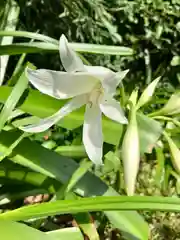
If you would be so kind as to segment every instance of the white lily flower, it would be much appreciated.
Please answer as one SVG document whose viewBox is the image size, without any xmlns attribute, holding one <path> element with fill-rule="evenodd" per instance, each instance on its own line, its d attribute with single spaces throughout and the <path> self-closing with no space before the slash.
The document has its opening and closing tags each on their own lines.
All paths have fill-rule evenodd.
<svg viewBox="0 0 180 240">
<path fill-rule="evenodd" d="M 45 69 L 35 70 L 27 69 L 27 73 L 29 80 L 37 89 L 43 93 L 58 99 L 65 99 L 72 98 L 68 103 L 53 115 L 41 120 L 36 124 L 21 127 L 22 130 L 28 132 L 42 132 L 46 130 L 56 123 L 65 116 L 72 112 L 73 110 L 77 109 L 86 104 L 86 108 L 83 129 L 83 142 L 87 153 L 91 161 L 97 165 L 102 165 L 102 155 L 103 139 L 101 117 L 102 113 L 107 117 L 122 124 L 127 124 L 127 120 L 119 103 L 113 97 L 117 87 L 122 79 L 124 78 L 128 71 L 114 72 L 104 67 L 98 66 L 86 66 L 76 54 L 69 46 L 66 38 L 63 34 L 60 39 L 60 57 L 66 72 L 46 70 Z"/>
</svg>

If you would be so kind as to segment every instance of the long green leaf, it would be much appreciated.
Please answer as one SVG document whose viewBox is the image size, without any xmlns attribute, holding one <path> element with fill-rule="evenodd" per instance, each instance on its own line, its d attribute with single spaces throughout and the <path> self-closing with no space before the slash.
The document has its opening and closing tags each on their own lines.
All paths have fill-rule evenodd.
<svg viewBox="0 0 180 240">
<path fill-rule="evenodd" d="M 133 54 L 133 50 L 131 48 L 119 46 L 115 46 L 101 45 L 94 44 L 76 43 L 69 43 L 74 50 L 81 52 L 85 52 L 101 54 L 120 55 L 131 55 Z M 37 33 L 30 32 L 24 31 L 0 31 L 0 36 L 6 36 L 21 37 L 30 38 L 35 40 L 39 40 L 43 42 L 51 43 L 57 45 L 58 45 L 58 40 L 54 39 L 44 35 Z"/>
<path fill-rule="evenodd" d="M 0 163 L 0 180 L 1 184 L 6 183 L 8 182 L 9 184 L 20 183 L 31 185 L 35 187 L 47 190 L 50 192 L 54 193 L 55 189 L 56 189 L 55 186 L 57 186 L 59 188 L 60 183 L 54 179 L 47 177 L 47 176 L 37 172 L 35 172 L 29 169 L 13 163 L 9 161 L 5 161 Z"/>
<path fill-rule="evenodd" d="M 90 211 L 92 212 L 95 211 L 127 210 L 145 210 L 152 211 L 152 210 L 176 212 L 180 212 L 180 199 L 176 198 L 168 197 L 159 197 L 151 196 L 153 197 L 143 196 L 132 196 L 134 197 L 120 196 L 106 197 L 102 197 L 84 198 L 77 200 L 58 200 L 54 202 L 45 203 L 23 207 L 4 213 L 0 214 L 0 219 L 20 221 L 21 220 L 26 220 L 32 218 L 38 218 L 50 216 L 58 214 L 74 213 Z"/>
<path fill-rule="evenodd" d="M 119 46 L 114 46 L 102 45 L 94 44 L 76 43 L 70 43 L 70 46 L 75 50 L 78 52 L 93 53 L 98 54 L 119 55 L 126 56 L 133 55 L 134 53 L 132 49 L 127 47 Z"/>
<path fill-rule="evenodd" d="M 67 101 L 62 100 L 62 101 L 52 98 L 46 95 L 42 94 L 38 91 L 34 90 L 30 90 L 28 96 L 25 100 L 21 106 L 19 106 L 19 109 L 25 112 L 38 117 L 43 118 L 51 115 L 60 109 L 66 102 Z M 104 118 L 102 123 L 103 127 L 104 141 L 111 144 L 117 145 L 119 142 L 120 138 L 122 134 L 123 126 L 117 123 L 106 118 Z M 84 120 L 84 108 L 81 108 L 81 109 L 73 112 L 59 122 L 59 125 L 64 128 L 71 130 L 78 127 L 82 125 Z M 5 103 L 5 102 L 12 90 L 12 87 L 2 86 L 0 88 L 0 101 L 1 103 Z"/>
<path fill-rule="evenodd" d="M 12 31 L 8 30 L 10 31 L 0 31 L 0 36 L 8 36 L 19 37 L 28 38 L 41 41 L 44 42 L 51 43 L 57 45 L 58 45 L 58 40 L 52 38 L 41 34 L 32 32 L 24 31 Z"/>
<path fill-rule="evenodd" d="M 75 43 L 69 43 L 73 49 L 79 52 L 85 52 L 101 54 L 120 55 L 131 55 L 133 54 L 133 50 L 131 48 L 119 46 L 115 46 L 101 45 L 93 44 Z M 44 35 L 37 33 L 30 32 L 24 31 L 0 31 L 0 36 L 4 36 L 23 37 L 33 39 L 35 40 L 39 40 L 43 42 L 50 43 L 55 44 L 53 45 L 58 45 L 58 40 L 54 39 Z"/>
<path fill-rule="evenodd" d="M 74 187 L 77 183 L 90 168 L 91 166 L 92 168 L 92 162 L 91 162 L 86 159 L 84 160 L 80 163 L 79 167 L 73 174 L 68 183 L 66 190 L 66 192 L 70 192 Z"/>
<path fill-rule="evenodd" d="M 0 55 L 15 55 L 25 53 L 30 53 L 49 52 L 57 52 L 59 49 L 58 45 L 53 44 L 48 42 L 47 43 L 43 42 L 34 42 L 30 43 L 17 43 L 1 46 L 0 47 Z M 114 46 L 102 45 L 91 44 L 77 43 L 69 43 L 69 44 L 75 51 L 83 53 L 105 54 L 112 55 L 131 55 L 133 54 L 133 50 L 131 48 L 125 47 Z"/>
<path fill-rule="evenodd" d="M 55 45 L 51 43 L 39 42 L 33 42 L 31 43 L 17 43 L 6 45 L 0 46 L 0 55 L 15 55 L 25 53 L 31 53 L 48 52 L 54 52 L 58 51 L 58 45 Z"/>
<path fill-rule="evenodd" d="M 79 165 L 74 161 L 66 157 L 61 157 L 56 153 L 48 149 L 44 148 L 40 145 L 35 142 L 33 142 L 26 138 L 14 149 L 11 159 L 14 162 L 26 166 L 47 176 L 58 179 L 62 183 L 67 184 L 72 175 Z M 143 220 L 141 216 L 135 212 L 128 211 L 130 212 L 117 211 L 113 212 L 110 211 L 105 213 L 115 227 L 127 232 L 138 239 L 145 240 L 147 239 L 148 232 L 147 225 Z M 116 191 L 109 187 L 100 179 L 88 171 L 78 182 L 75 187 L 77 193 L 86 196 L 93 196 L 104 195 L 108 196 L 119 195 Z M 20 134 L 20 132 L 8 132 L 2 131 L 0 134 L 0 151 L 4 152 Z M 139 229 L 139 226 L 142 226 L 142 229 Z M 129 237 L 128 239 L 133 239 Z"/>
<path fill-rule="evenodd" d="M 23 93 L 27 87 L 28 83 L 28 81 L 26 77 L 25 78 L 25 73 L 23 72 L 14 88 L 13 87 L 12 91 L 8 97 L 0 114 L 0 132 L 3 127 L 5 123 L 11 115 L 15 107 Z"/>
<path fill-rule="evenodd" d="M 19 135 L 19 138 L 15 140 L 12 144 L 7 150 L 7 151 L 4 152 L 0 157 L 0 161 L 1 161 L 12 153 L 13 149 L 16 148 L 17 145 L 21 142 L 24 137 L 28 136 L 28 134 L 24 132 L 20 137 Z"/>
</svg>

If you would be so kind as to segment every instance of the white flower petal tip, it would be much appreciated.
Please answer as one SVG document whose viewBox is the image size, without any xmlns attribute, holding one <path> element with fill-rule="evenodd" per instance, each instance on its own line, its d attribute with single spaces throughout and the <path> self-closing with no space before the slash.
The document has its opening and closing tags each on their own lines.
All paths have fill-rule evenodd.
<svg viewBox="0 0 180 240">
<path fill-rule="evenodd" d="M 32 74 L 38 70 L 34 70 L 28 67 L 25 69 L 25 73 L 28 78 L 32 75 L 30 74 Z"/>
<path fill-rule="evenodd" d="M 127 70 L 120 71 L 116 73 L 117 75 L 118 76 L 119 76 L 122 81 L 126 76 L 130 70 L 129 69 L 125 69 Z"/>
<path fill-rule="evenodd" d="M 114 83 L 116 86 L 117 87 L 122 81 L 126 76 L 128 74 L 129 70 L 128 68 L 127 70 L 121 71 L 116 73 L 116 77 L 115 78 Z"/>
<path fill-rule="evenodd" d="M 58 121 L 54 116 L 53 114 L 52 116 L 44 119 L 41 119 L 39 122 L 25 126 L 19 127 L 19 129 L 25 132 L 34 133 L 38 133 L 46 131 L 48 129 L 54 124 Z"/>
<path fill-rule="evenodd" d="M 24 127 L 19 127 L 19 129 L 25 132 L 32 133 L 39 133 L 45 131 L 47 131 L 45 130 L 47 129 L 43 130 L 40 128 L 38 128 L 34 125 L 28 125 Z"/>
<path fill-rule="evenodd" d="M 99 103 L 100 104 L 100 108 L 104 115 L 109 118 L 121 124 L 127 124 L 128 122 L 127 118 L 124 116 L 124 112 L 120 105 L 120 103 L 115 100 L 115 99 L 108 95 L 106 95 L 102 97 Z"/>
<path fill-rule="evenodd" d="M 92 155 L 89 157 L 89 158 L 98 169 L 101 169 L 104 165 L 101 158 L 98 159 L 94 157 L 97 157 Z"/>
<path fill-rule="evenodd" d="M 123 71 L 122 70 L 122 75 L 120 76 L 122 76 L 121 80 L 123 80 L 129 72 L 131 70 L 128 69 Z"/>
<path fill-rule="evenodd" d="M 123 71 L 124 75 L 124 78 L 130 70 L 128 69 L 127 69 Z"/>
<path fill-rule="evenodd" d="M 85 71 L 85 69 L 84 65 L 82 61 L 78 56 L 73 49 L 71 49 L 68 43 L 68 41 L 65 36 L 66 35 L 61 35 L 59 43 L 60 58 L 63 66 L 67 72 L 72 72 L 81 71 L 81 72 Z"/>
<path fill-rule="evenodd" d="M 36 133 L 45 131 L 55 124 L 57 123 L 63 118 L 74 110 L 75 110 L 81 107 L 85 104 L 86 104 L 87 99 L 86 95 L 81 95 L 76 97 L 75 97 L 72 99 L 67 103 L 57 112 L 51 116 L 46 118 L 42 119 L 37 123 L 23 127 L 20 127 L 20 129 L 26 132 Z"/>
<path fill-rule="evenodd" d="M 60 41 L 60 45 L 63 45 L 68 44 L 68 41 L 64 34 L 62 34 L 59 41 Z"/>
<path fill-rule="evenodd" d="M 125 116 L 124 119 L 121 120 L 121 124 L 126 124 L 127 125 L 129 123 L 127 118 Z"/>
</svg>

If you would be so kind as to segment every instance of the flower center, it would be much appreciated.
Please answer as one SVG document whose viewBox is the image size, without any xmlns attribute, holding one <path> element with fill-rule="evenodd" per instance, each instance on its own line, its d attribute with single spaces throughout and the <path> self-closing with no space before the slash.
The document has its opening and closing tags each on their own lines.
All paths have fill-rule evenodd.
<svg viewBox="0 0 180 240">
<path fill-rule="evenodd" d="M 102 84 L 100 83 L 98 83 L 90 93 L 89 96 L 89 101 L 88 101 L 91 107 L 93 104 L 98 104 L 100 96 L 102 95 L 104 91 L 103 90 Z"/>
</svg>

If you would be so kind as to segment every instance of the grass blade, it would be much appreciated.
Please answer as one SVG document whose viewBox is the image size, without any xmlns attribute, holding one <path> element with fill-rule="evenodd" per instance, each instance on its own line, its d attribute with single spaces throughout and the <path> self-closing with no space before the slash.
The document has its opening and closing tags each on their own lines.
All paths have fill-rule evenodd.
<svg viewBox="0 0 180 240">
<path fill-rule="evenodd" d="M 20 37 L 32 39 L 37 40 L 44 42 L 51 43 L 57 45 L 59 44 L 58 40 L 52 38 L 41 34 L 32 32 L 24 31 L 0 31 L 0 36 L 7 36 Z"/>
<path fill-rule="evenodd" d="M 141 196 L 132 196 L 134 197 L 120 196 L 106 197 L 102 197 L 84 198 L 76 200 L 58 200 L 54 202 L 42 203 L 40 204 L 27 206 L 4 213 L 0 214 L 0 219 L 20 221 L 21 220 L 26 220 L 32 218 L 38 218 L 56 215 L 57 214 L 62 214 L 83 212 L 92 211 L 90 212 L 98 211 L 127 210 L 142 210 L 151 211 L 153 210 L 175 212 L 180 212 L 180 199 L 176 198 L 169 197 Z"/>
<path fill-rule="evenodd" d="M 56 44 L 41 42 L 34 42 L 30 43 L 17 43 L 1 46 L 0 47 L 0 55 L 15 55 L 25 53 L 29 53 L 50 52 L 55 52 L 59 51 L 59 46 Z M 116 46 L 100 45 L 93 44 L 75 43 L 69 43 L 70 47 L 71 47 L 76 51 L 82 53 L 102 54 L 115 55 L 121 55 L 125 56 L 129 55 L 133 55 L 133 51 L 131 48 L 125 47 Z"/>
<path fill-rule="evenodd" d="M 71 191 L 77 183 L 89 169 L 93 165 L 92 162 L 91 162 L 86 159 L 84 160 L 80 163 L 80 164 L 79 168 L 75 171 L 70 179 L 66 189 L 66 193 Z"/>
<path fill-rule="evenodd" d="M 26 77 L 24 72 L 23 72 L 18 81 L 16 85 L 12 90 L 12 91 L 4 105 L 4 106 L 0 114 L 0 132 L 4 125 L 5 123 L 11 115 L 15 107 L 23 93 L 27 87 L 28 83 L 28 81 Z"/>
</svg>

